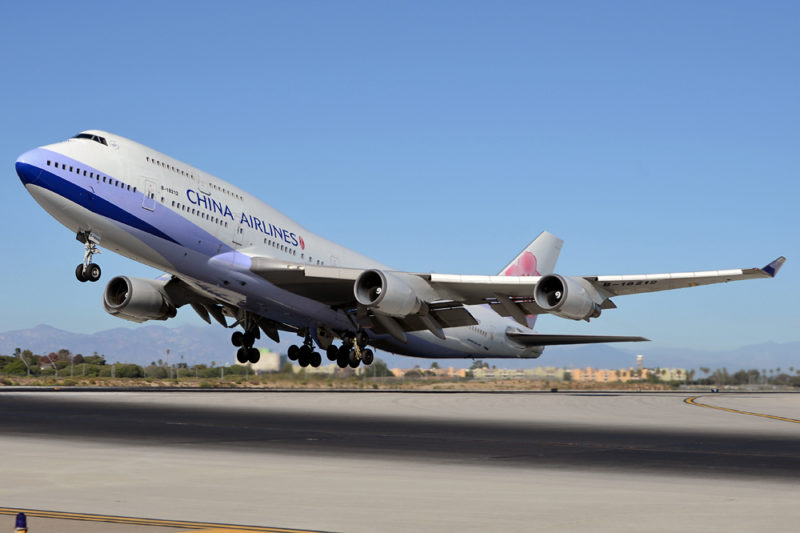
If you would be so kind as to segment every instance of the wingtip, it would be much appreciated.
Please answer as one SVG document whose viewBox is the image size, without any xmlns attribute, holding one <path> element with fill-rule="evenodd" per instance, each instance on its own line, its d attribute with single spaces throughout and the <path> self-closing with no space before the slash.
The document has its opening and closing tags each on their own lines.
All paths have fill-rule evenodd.
<svg viewBox="0 0 800 533">
<path fill-rule="evenodd" d="M 780 269 L 786 261 L 786 259 L 784 256 L 780 256 L 780 257 L 770 263 L 761 269 L 770 276 L 774 278 L 777 274 Z"/>
</svg>

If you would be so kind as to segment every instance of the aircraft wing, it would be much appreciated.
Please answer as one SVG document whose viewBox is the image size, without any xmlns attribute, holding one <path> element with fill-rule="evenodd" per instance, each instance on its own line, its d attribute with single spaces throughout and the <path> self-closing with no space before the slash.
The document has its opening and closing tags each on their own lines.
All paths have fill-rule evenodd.
<svg viewBox="0 0 800 533">
<path fill-rule="evenodd" d="M 614 296 L 683 288 L 748 279 L 774 277 L 785 261 L 783 256 L 761 268 L 637 275 L 607 276 L 491 276 L 401 272 L 285 263 L 266 257 L 251 256 L 251 271 L 285 290 L 343 309 L 355 310 L 362 319 L 370 319 L 377 329 L 386 331 L 401 339 L 402 332 L 426 329 L 443 338 L 441 328 L 475 324 L 474 318 L 460 306 L 488 304 L 501 316 L 510 316 L 524 326 L 528 315 L 547 313 L 576 320 L 587 320 L 599 316 L 601 310 L 617 307 L 610 299 Z"/>
<path fill-rule="evenodd" d="M 726 282 L 750 279 L 774 277 L 787 259 L 783 255 L 762 268 L 755 268 L 711 271 L 636 275 L 583 277 L 596 287 L 613 296 L 677 289 Z"/>
</svg>

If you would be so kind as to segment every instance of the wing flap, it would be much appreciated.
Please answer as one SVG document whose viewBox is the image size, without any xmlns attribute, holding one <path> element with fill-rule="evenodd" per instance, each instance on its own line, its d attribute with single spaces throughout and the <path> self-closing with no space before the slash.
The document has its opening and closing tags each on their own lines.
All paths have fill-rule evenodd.
<svg viewBox="0 0 800 533">
<path fill-rule="evenodd" d="M 293 293 L 302 296 L 333 306 L 346 307 L 356 305 L 353 290 L 353 283 L 362 270 L 358 269 L 348 269 L 333 267 L 317 267 L 280 262 L 270 258 L 256 256 L 252 258 L 250 270 L 276 286 Z"/>
</svg>

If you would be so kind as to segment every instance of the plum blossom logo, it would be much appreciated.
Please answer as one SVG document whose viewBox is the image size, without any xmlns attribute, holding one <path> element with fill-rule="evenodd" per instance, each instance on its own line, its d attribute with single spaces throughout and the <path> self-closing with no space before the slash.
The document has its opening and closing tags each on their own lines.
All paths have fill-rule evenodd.
<svg viewBox="0 0 800 533">
<path fill-rule="evenodd" d="M 526 251 L 520 256 L 518 260 L 505 271 L 505 276 L 541 276 L 537 269 L 537 257 L 528 251 Z"/>
<path fill-rule="evenodd" d="M 299 243 L 302 250 L 303 249 L 304 251 L 305 245 L 303 238 L 300 236 L 298 236 Z"/>
</svg>

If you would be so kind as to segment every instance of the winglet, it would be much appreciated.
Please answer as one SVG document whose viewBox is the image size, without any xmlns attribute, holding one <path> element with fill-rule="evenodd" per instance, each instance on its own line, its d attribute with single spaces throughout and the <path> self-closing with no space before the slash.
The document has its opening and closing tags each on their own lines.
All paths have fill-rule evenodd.
<svg viewBox="0 0 800 533">
<path fill-rule="evenodd" d="M 782 267 L 786 260 L 785 256 L 781 256 L 761 269 L 771 277 L 775 277 L 780 269 Z"/>
</svg>

